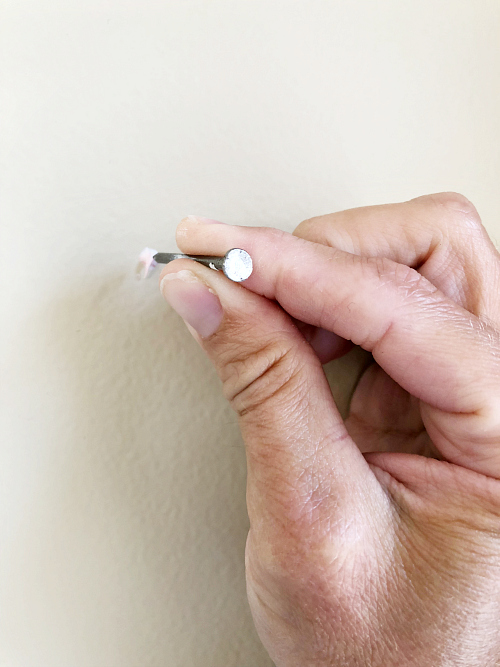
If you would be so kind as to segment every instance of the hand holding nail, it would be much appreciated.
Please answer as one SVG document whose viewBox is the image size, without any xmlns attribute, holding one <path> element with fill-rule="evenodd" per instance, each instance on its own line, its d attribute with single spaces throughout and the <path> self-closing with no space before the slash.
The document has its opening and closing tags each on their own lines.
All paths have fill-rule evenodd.
<svg viewBox="0 0 500 667">
<path fill-rule="evenodd" d="M 346 211 L 302 222 L 293 235 L 273 229 L 228 226 L 190 217 L 180 222 L 176 240 L 182 251 L 221 258 L 228 248 L 243 248 L 253 258 L 253 271 L 241 285 L 183 256 L 162 269 L 161 287 L 164 297 L 181 316 L 219 373 L 224 393 L 237 413 L 247 452 L 249 533 L 246 546 L 247 593 L 258 632 L 276 665 L 412 666 L 465 665 L 472 667 L 500 665 L 500 257 L 481 224 L 474 207 L 464 197 L 447 193 L 396 204 Z M 358 384 L 345 422 L 338 413 L 321 363 L 342 355 L 354 343 L 374 357 Z"/>
</svg>

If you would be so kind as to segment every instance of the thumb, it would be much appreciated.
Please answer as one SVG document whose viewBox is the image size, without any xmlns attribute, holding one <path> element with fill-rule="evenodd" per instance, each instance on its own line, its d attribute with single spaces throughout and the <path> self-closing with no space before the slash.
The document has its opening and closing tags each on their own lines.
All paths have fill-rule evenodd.
<svg viewBox="0 0 500 667">
<path fill-rule="evenodd" d="M 170 263 L 161 274 L 161 290 L 166 300 L 184 318 L 190 330 L 213 362 L 223 385 L 224 394 L 238 415 L 247 453 L 248 475 L 247 503 L 254 541 L 268 544 L 276 553 L 276 546 L 287 542 L 288 547 L 279 550 L 289 560 L 291 552 L 332 543 L 332 530 L 342 537 L 343 546 L 349 541 L 349 534 L 362 545 L 364 526 L 373 526 L 374 504 L 381 510 L 387 500 L 368 464 L 349 436 L 333 400 L 329 386 L 318 358 L 290 318 L 277 304 L 230 281 L 221 274 L 189 260 L 181 259 Z"/>
</svg>

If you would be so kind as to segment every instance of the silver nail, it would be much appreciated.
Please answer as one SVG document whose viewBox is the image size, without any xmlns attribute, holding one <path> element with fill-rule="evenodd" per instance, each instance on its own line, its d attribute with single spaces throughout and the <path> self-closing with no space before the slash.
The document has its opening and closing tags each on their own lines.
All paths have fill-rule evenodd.
<svg viewBox="0 0 500 667">
<path fill-rule="evenodd" d="M 252 260 L 248 252 L 242 249 L 236 248 L 232 248 L 223 256 L 190 255 L 178 253 L 158 253 L 154 255 L 153 259 L 158 263 L 166 264 L 176 259 L 192 259 L 206 266 L 215 270 L 222 270 L 226 277 L 235 282 L 240 282 L 247 279 L 251 275 L 253 268 Z"/>
</svg>

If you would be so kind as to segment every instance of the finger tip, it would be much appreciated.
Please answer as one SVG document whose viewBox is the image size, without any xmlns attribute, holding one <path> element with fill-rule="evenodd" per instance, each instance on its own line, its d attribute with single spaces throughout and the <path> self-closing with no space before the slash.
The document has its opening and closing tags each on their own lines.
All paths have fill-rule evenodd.
<svg viewBox="0 0 500 667">
<path fill-rule="evenodd" d="M 180 242 L 188 237 L 191 229 L 195 224 L 190 220 L 191 216 L 187 216 L 182 219 L 178 224 L 176 230 L 176 238 L 177 244 L 180 248 Z"/>
<path fill-rule="evenodd" d="M 160 273 L 159 277 L 159 281 L 161 284 L 162 279 L 167 275 L 171 273 L 179 270 L 185 262 L 190 260 L 176 259 L 163 266 Z"/>
<path fill-rule="evenodd" d="M 182 252 L 196 254 L 223 255 L 230 249 L 234 247 L 240 247 L 238 241 L 241 235 L 237 226 L 228 225 L 196 216 L 187 216 L 181 220 L 176 229 L 176 243 Z"/>
<path fill-rule="evenodd" d="M 223 227 L 227 226 L 223 223 L 213 219 L 201 216 L 189 215 L 181 219 L 177 227 L 176 234 L 178 239 L 182 239 L 187 237 L 197 230 L 199 231 L 208 226 L 219 226 Z"/>
<path fill-rule="evenodd" d="M 180 258 L 172 261 L 163 267 L 160 273 L 158 282 L 160 290 L 162 292 L 165 279 L 169 276 L 180 272 L 187 271 L 197 277 L 201 269 L 202 271 L 204 267 L 203 267 L 193 260 L 184 258 Z"/>
</svg>

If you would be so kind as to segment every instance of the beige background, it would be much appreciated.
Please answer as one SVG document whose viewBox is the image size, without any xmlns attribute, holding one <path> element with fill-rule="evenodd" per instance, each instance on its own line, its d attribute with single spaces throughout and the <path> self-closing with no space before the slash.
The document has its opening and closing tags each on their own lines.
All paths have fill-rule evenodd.
<svg viewBox="0 0 500 667">
<path fill-rule="evenodd" d="M 500 237 L 500 4 L 497 0 L 249 1 L 71 0 L 3 1 L 0 24 L 2 88 L 2 438 L 0 461 L 0 667 L 266 667 L 271 664 L 254 631 L 245 596 L 243 558 L 246 530 L 244 452 L 234 417 L 220 395 L 215 374 L 174 313 L 160 300 L 156 278 L 139 284 L 134 275 L 136 254 L 146 245 L 173 251 L 175 225 L 185 214 L 200 214 L 233 223 L 271 225 L 290 230 L 305 217 L 353 206 L 401 200 L 440 190 L 460 190 L 475 203 L 492 235 Z M 335 384 L 344 384 L 346 361 L 330 373 Z"/>
</svg>

